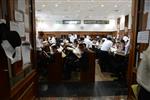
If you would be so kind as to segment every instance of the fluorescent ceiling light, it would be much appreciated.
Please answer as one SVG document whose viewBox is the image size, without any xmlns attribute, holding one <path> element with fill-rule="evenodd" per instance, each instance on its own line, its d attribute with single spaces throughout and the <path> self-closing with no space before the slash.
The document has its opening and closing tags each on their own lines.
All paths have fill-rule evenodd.
<svg viewBox="0 0 150 100">
<path fill-rule="evenodd" d="M 46 7 L 45 3 L 44 5 L 43 3 L 42 7 Z"/>
<path fill-rule="evenodd" d="M 63 20 L 63 24 L 81 24 L 81 21 L 79 20 Z"/>
<path fill-rule="evenodd" d="M 77 24 L 77 21 L 69 21 L 69 24 Z"/>
<path fill-rule="evenodd" d="M 102 7 L 104 7 L 103 3 L 101 6 Z"/>
<path fill-rule="evenodd" d="M 118 7 L 118 5 L 113 6 L 116 7 Z"/>
<path fill-rule="evenodd" d="M 56 4 L 55 3 L 55 7 L 58 7 L 60 5 Z"/>
</svg>

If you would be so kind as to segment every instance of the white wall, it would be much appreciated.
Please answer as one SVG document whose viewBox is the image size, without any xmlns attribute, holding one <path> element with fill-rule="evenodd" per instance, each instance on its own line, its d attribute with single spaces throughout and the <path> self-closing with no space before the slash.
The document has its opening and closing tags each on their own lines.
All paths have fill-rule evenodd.
<svg viewBox="0 0 150 100">
<path fill-rule="evenodd" d="M 37 22 L 37 30 L 40 31 L 115 31 L 117 30 L 116 25 L 116 21 L 114 20 L 110 20 L 110 23 L 108 24 L 102 25 L 104 24 L 82 24 L 76 25 L 78 24 L 74 25 L 76 24 L 56 24 L 56 22 L 52 21 L 48 20 L 50 21 L 44 22 Z"/>
<path fill-rule="evenodd" d="M 124 30 L 125 28 L 125 15 L 122 15 L 120 18 L 120 30 Z"/>
<path fill-rule="evenodd" d="M 132 27 L 132 16 L 133 15 L 129 14 L 129 18 L 128 29 L 131 29 Z"/>
</svg>

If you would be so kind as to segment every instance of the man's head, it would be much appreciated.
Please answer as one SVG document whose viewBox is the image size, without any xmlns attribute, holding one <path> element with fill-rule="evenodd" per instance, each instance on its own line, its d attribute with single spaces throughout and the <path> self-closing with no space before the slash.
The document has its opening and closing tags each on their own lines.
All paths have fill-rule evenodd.
<svg viewBox="0 0 150 100">
<path fill-rule="evenodd" d="M 38 36 L 39 39 L 43 39 L 44 35 L 43 31 L 42 33 L 41 31 Z"/>
<path fill-rule="evenodd" d="M 82 43 L 79 44 L 79 49 L 82 54 L 84 52 L 86 48 L 86 44 Z"/>
<path fill-rule="evenodd" d="M 53 45 L 52 48 L 53 53 L 55 53 L 59 50 L 57 50 L 57 46 L 55 45 Z"/>
</svg>

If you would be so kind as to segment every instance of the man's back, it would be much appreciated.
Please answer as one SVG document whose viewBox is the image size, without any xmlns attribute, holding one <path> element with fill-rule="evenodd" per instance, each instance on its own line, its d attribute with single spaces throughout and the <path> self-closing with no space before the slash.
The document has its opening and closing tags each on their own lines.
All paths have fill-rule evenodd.
<svg viewBox="0 0 150 100">
<path fill-rule="evenodd" d="M 104 51 L 110 51 L 108 50 L 112 47 L 113 43 L 111 40 L 105 40 L 105 41 L 102 45 L 101 50 Z"/>
</svg>

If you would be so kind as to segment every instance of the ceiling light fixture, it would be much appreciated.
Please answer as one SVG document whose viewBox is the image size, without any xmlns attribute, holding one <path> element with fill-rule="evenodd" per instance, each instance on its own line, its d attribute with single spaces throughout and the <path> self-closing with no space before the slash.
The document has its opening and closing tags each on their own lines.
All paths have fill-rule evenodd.
<svg viewBox="0 0 150 100">
<path fill-rule="evenodd" d="M 118 7 L 118 5 L 113 6 L 116 7 Z"/>
<path fill-rule="evenodd" d="M 42 7 L 46 7 L 45 3 L 44 5 L 43 3 Z"/>
<path fill-rule="evenodd" d="M 55 7 L 58 7 L 60 5 L 56 4 L 55 3 Z"/>
<path fill-rule="evenodd" d="M 101 6 L 102 7 L 104 7 L 103 3 Z"/>
</svg>

